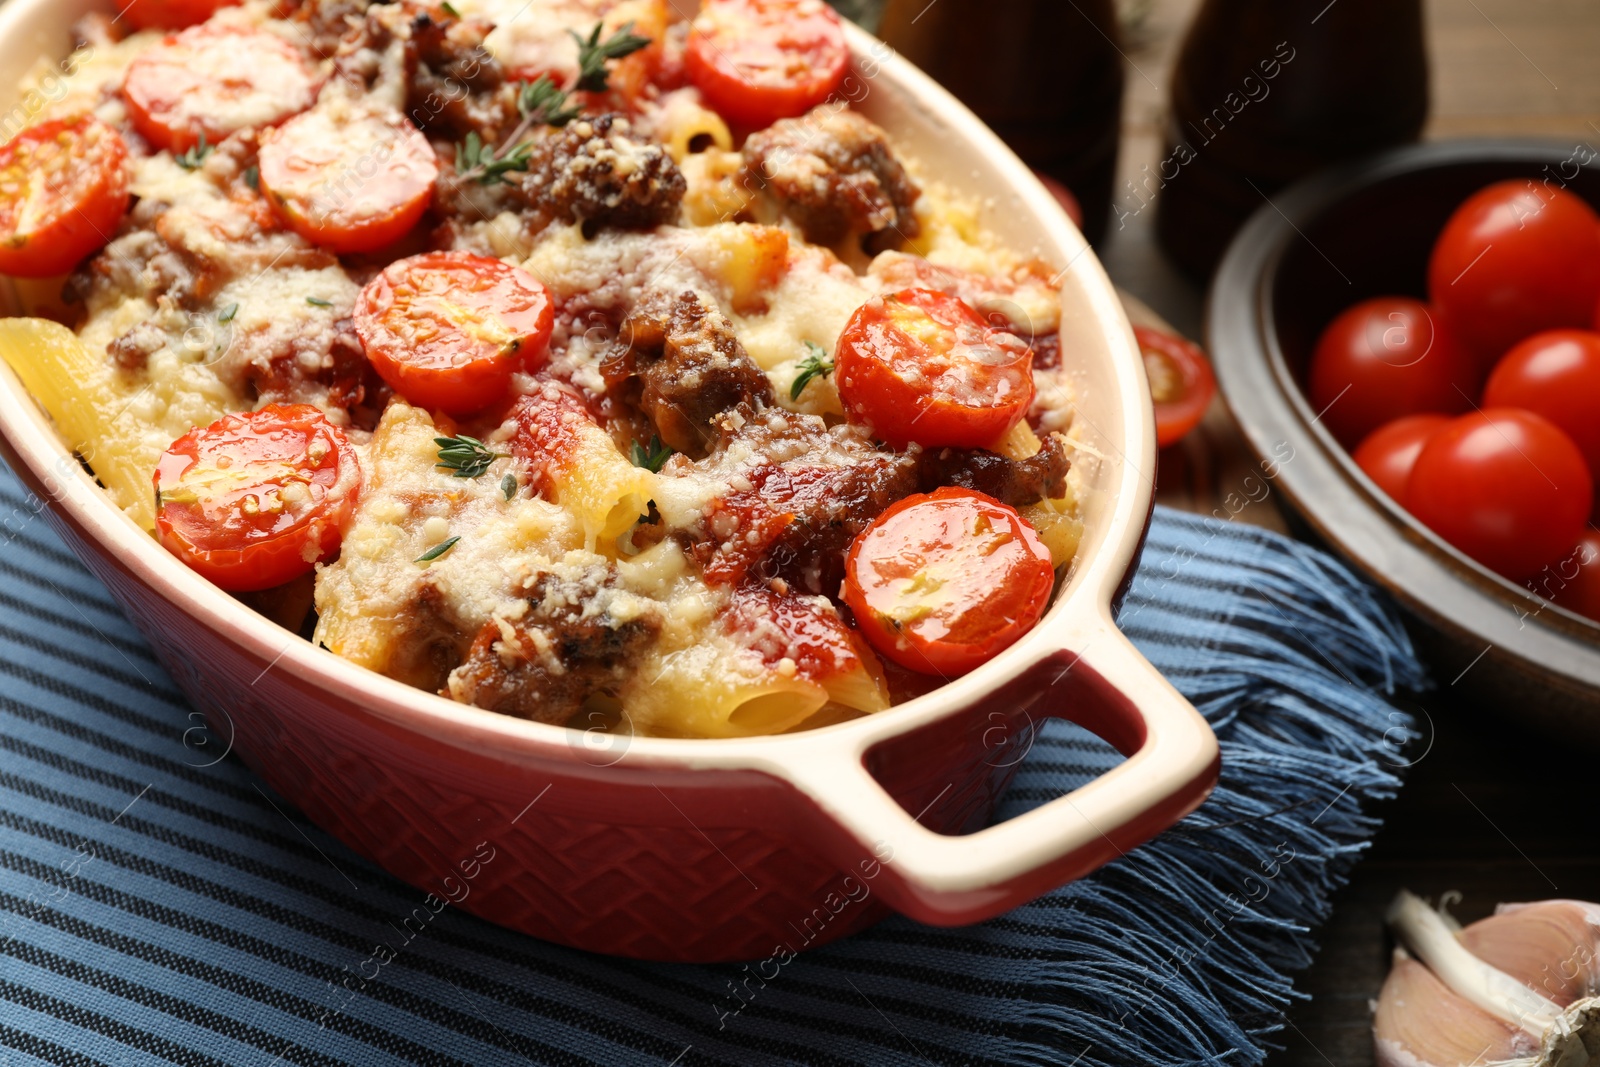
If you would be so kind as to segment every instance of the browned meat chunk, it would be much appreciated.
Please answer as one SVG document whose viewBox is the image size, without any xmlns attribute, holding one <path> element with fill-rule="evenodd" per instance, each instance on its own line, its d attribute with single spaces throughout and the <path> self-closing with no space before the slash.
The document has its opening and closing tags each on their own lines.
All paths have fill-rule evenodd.
<svg viewBox="0 0 1600 1067">
<path fill-rule="evenodd" d="M 464 661 L 450 676 L 444 695 L 487 709 L 557 725 L 569 723 L 592 696 L 612 696 L 633 671 L 633 659 L 652 641 L 661 624 L 655 613 L 637 611 L 639 600 L 619 591 L 614 570 L 600 564 L 572 573 L 541 574 L 528 593 L 528 610 L 519 619 L 489 622 L 478 635 Z"/>
<path fill-rule="evenodd" d="M 1070 467 L 1065 438 L 1058 434 L 1049 434 L 1041 443 L 1041 451 L 1025 460 L 1013 460 L 985 450 L 945 448 L 927 450 L 920 455 L 919 465 L 922 490 L 930 491 L 940 486 L 951 485 L 975 490 L 1015 507 L 1021 507 L 1047 499 L 1057 499 L 1064 495 L 1066 477 Z"/>
<path fill-rule="evenodd" d="M 675 450 L 696 457 L 704 456 L 721 435 L 719 416 L 741 406 L 752 411 L 775 402 L 771 386 L 764 372 L 749 358 L 726 316 L 693 291 L 684 292 L 671 302 L 652 300 L 634 311 L 624 322 L 620 336 L 627 346 L 601 368 L 611 388 L 629 396 L 637 389 L 637 404 L 651 421 L 662 441 Z"/>
<path fill-rule="evenodd" d="M 742 518 L 733 536 L 711 546 L 704 568 L 708 580 L 736 582 L 748 578 L 764 581 L 780 578 L 802 593 L 837 596 L 844 577 L 846 552 L 859 534 L 890 505 L 918 490 L 917 464 L 906 456 L 884 455 L 851 466 L 790 469 L 770 467 L 751 473 L 752 492 L 737 494 L 718 504 Z"/>
<path fill-rule="evenodd" d="M 339 49 L 342 39 L 348 35 L 353 35 L 362 24 L 372 0 L 300 0 L 289 18 L 303 26 L 304 30 L 303 38 L 314 53 L 323 58 L 333 57 Z"/>
<path fill-rule="evenodd" d="M 781 203 L 786 214 L 798 224 L 809 242 L 832 246 L 852 234 L 861 235 L 869 253 L 891 249 L 918 236 L 921 228 L 912 209 L 921 192 L 889 149 L 884 131 L 853 111 L 824 104 L 804 116 L 780 121 L 750 136 L 743 149 L 747 173 L 754 184 L 763 187 Z"/>
<path fill-rule="evenodd" d="M 490 143 L 509 132 L 518 120 L 514 87 L 507 85 L 503 69 L 483 44 L 493 27 L 491 23 L 478 19 L 437 18 L 423 10 L 412 18 L 406 63 L 412 71 L 405 110 L 418 127 L 427 133 L 457 141 L 473 131 Z"/>
<path fill-rule="evenodd" d="M 687 182 L 663 146 L 635 135 L 629 119 L 616 113 L 578 119 L 563 128 L 546 133 L 535 142 L 527 171 L 507 176 L 525 209 L 543 221 L 582 222 L 588 227 L 650 228 L 677 220 Z"/>
</svg>

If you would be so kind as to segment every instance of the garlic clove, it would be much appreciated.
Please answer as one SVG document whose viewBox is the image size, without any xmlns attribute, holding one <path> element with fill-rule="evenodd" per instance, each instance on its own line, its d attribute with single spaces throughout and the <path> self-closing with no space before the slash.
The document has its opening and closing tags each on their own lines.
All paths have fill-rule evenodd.
<svg viewBox="0 0 1600 1067">
<path fill-rule="evenodd" d="M 1487 1012 L 1451 990 L 1422 963 L 1396 951 L 1394 964 L 1380 994 L 1374 1022 L 1377 1067 L 1463 1067 L 1468 1064 L 1481 1065 L 1534 1056 L 1539 1042 L 1514 1025 Z"/>
<path fill-rule="evenodd" d="M 1563 1007 L 1600 990 L 1600 908 L 1583 902 L 1554 900 L 1536 903 L 1501 905 L 1493 916 L 1472 924 L 1463 931 L 1460 939 L 1469 952 Z"/>
</svg>

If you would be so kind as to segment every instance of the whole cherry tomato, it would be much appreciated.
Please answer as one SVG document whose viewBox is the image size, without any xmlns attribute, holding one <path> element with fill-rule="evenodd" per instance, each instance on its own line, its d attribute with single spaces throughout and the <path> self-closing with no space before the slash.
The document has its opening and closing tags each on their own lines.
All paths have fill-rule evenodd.
<svg viewBox="0 0 1600 1067">
<path fill-rule="evenodd" d="M 88 114 L 72 119 L 46 121 L 26 129 L 0 148 L 0 273 L 26 277 L 45 277 L 70 271 L 83 258 L 102 247 L 115 232 L 129 204 L 130 176 L 127 147 L 118 132 Z"/>
<path fill-rule="evenodd" d="M 1183 338 L 1150 327 L 1136 326 L 1133 332 L 1140 347 L 1149 382 L 1156 417 L 1158 446 L 1166 447 L 1177 442 L 1194 429 L 1202 419 L 1216 392 L 1216 381 L 1209 362 L 1199 347 Z"/>
<path fill-rule="evenodd" d="M 545 363 L 554 319 L 552 300 L 546 288 L 528 273 L 496 259 L 465 252 L 431 252 L 395 262 L 364 287 L 358 297 L 352 319 L 369 361 L 384 380 L 411 403 L 459 416 L 478 412 L 506 395 L 512 375 L 519 369 L 535 371 Z"/>
<path fill-rule="evenodd" d="M 227 416 L 206 428 L 192 430 L 172 444 L 159 460 L 153 479 L 157 496 L 157 534 L 163 544 L 190 567 L 228 591 L 249 591 L 275 587 L 306 573 L 338 549 L 344 525 L 354 510 L 363 477 L 359 462 L 343 432 L 328 422 L 319 409 L 308 405 L 270 405 L 258 411 Z"/>
<path fill-rule="evenodd" d="M 1555 574 L 1551 581 L 1538 583 L 1537 592 L 1547 593 L 1546 585 L 1553 587 L 1555 603 L 1596 621 L 1600 621 L 1600 532 L 1590 527 L 1569 554 L 1554 566 Z"/>
<path fill-rule="evenodd" d="M 341 254 L 374 251 L 394 242 L 409 232 L 428 208 L 439 171 L 436 154 L 426 138 L 405 117 L 340 106 L 315 108 L 262 135 L 259 157 L 260 188 L 286 225 L 309 240 Z"/>
<path fill-rule="evenodd" d="M 1593 324 L 1600 293 L 1600 217 L 1578 196 L 1524 178 L 1492 184 L 1466 200 L 1449 219 L 1435 244 L 1429 264 L 1428 285 L 1431 300 L 1455 326 L 1463 343 L 1478 356 L 1485 370 L 1514 344 L 1539 331 L 1564 327 L 1587 328 Z"/>
<path fill-rule="evenodd" d="M 1353 457 L 1358 466 L 1393 500 L 1403 505 L 1411 472 L 1425 444 L 1440 429 L 1451 422 L 1450 416 L 1438 414 L 1421 414 L 1406 416 L 1389 423 L 1370 434 L 1354 452 Z"/>
<path fill-rule="evenodd" d="M 1487 407 L 1517 407 L 1534 411 L 1564 430 L 1581 449 L 1592 474 L 1600 476 L 1600 333 L 1583 330 L 1556 330 L 1536 334 L 1512 348 L 1493 370 L 1484 393 L 1483 404 Z"/>
<path fill-rule="evenodd" d="M 864 637 L 882 655 L 916 672 L 954 677 L 978 667 L 1033 629 L 1047 608 L 1055 577 L 1050 553 L 1032 527 L 1010 506 L 971 490 L 944 487 L 932 494 L 908 497 L 886 510 L 858 537 L 847 556 L 845 598 Z"/>
<path fill-rule="evenodd" d="M 129 65 L 121 91 L 134 127 L 155 146 L 181 153 L 197 147 L 203 137 L 213 146 L 240 128 L 270 126 L 310 107 L 321 80 L 310 59 L 282 38 L 263 30 L 199 25 L 172 36 L 139 54 Z"/>
<path fill-rule="evenodd" d="M 849 53 L 838 15 L 822 0 L 706 0 L 691 26 L 685 57 L 686 74 L 712 108 L 733 124 L 762 129 L 780 119 L 799 116 L 827 99 L 842 83 L 849 64 Z"/>
<path fill-rule="evenodd" d="M 1333 436 L 1347 448 L 1353 448 L 1378 428 L 1403 416 L 1425 412 L 1458 413 L 1469 409 L 1481 381 L 1473 359 L 1458 343 L 1451 325 L 1422 302 L 1406 297 L 1381 297 L 1360 302 L 1340 314 L 1321 334 L 1310 363 L 1308 398 Z"/>
<path fill-rule="evenodd" d="M 1493 408 L 1459 417 L 1435 433 L 1420 452 L 1408 482 L 1405 504 L 1415 517 L 1461 551 L 1496 572 L 1515 581 L 1525 581 L 1562 556 L 1580 539 L 1588 523 L 1594 492 L 1589 471 L 1578 448 L 1564 432 L 1541 416 L 1518 409 Z"/>
<path fill-rule="evenodd" d="M 855 420 L 868 423 L 882 439 L 899 448 L 913 441 L 927 447 L 988 447 L 1024 417 L 1035 396 L 1030 346 L 1009 331 L 989 324 L 959 297 L 920 287 L 873 299 L 856 311 L 840 335 L 836 355 L 836 382 L 847 413 Z"/>
</svg>

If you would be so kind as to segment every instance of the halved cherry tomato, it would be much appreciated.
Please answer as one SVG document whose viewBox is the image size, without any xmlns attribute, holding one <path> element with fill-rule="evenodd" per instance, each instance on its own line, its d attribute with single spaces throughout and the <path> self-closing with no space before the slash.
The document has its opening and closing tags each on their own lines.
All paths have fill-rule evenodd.
<svg viewBox="0 0 1600 1067">
<path fill-rule="evenodd" d="M 1047 608 L 1055 577 L 1050 553 L 1031 526 L 1010 506 L 971 490 L 945 487 L 930 495 L 909 496 L 884 512 L 857 538 L 848 555 L 844 595 L 864 636 L 879 653 L 913 671 L 950 676 L 965 673 L 984 663 L 1033 629 Z"/>
<path fill-rule="evenodd" d="M 1345 448 L 1354 448 L 1375 430 L 1403 416 L 1426 412 L 1456 414 L 1468 410 L 1483 378 L 1474 359 L 1460 344 L 1447 321 L 1418 300 L 1404 297 L 1381 297 L 1357 303 L 1336 317 L 1320 336 L 1310 364 L 1308 398 L 1325 426 Z"/>
<path fill-rule="evenodd" d="M 262 137 L 259 159 L 260 188 L 287 226 L 307 239 L 341 254 L 374 251 L 390 244 L 411 230 L 429 206 L 439 170 L 436 154 L 426 138 L 401 114 L 386 115 L 355 107 L 319 107 L 295 117 Z"/>
<path fill-rule="evenodd" d="M 1561 557 L 1583 536 L 1593 500 L 1592 478 L 1579 449 L 1566 434 L 1543 417 L 1524 410 L 1492 408 L 1458 417 L 1430 437 L 1417 459 L 1407 486 L 1405 504 L 1414 516 L 1462 552 L 1513 581 L 1524 581 Z"/>
<path fill-rule="evenodd" d="M 378 275 L 359 294 L 353 315 L 355 328 L 370 362 L 383 379 L 412 403 L 459 416 L 479 411 L 505 396 L 515 370 L 535 371 L 545 363 L 553 324 L 553 305 L 546 287 L 526 272 L 499 260 L 464 252 L 431 252 L 395 262 Z"/>
<path fill-rule="evenodd" d="M 90 115 L 49 121 L 26 129 L 0 148 L 0 273 L 26 277 L 45 277 L 66 272 L 106 243 L 117 228 L 128 206 L 130 179 L 127 147 L 118 133 Z"/>
<path fill-rule="evenodd" d="M 706 0 L 691 27 L 685 54 L 685 70 L 691 82 L 699 88 L 708 105 L 733 124 L 761 129 L 780 119 L 799 116 L 827 99 L 842 83 L 849 63 L 849 53 L 838 15 L 822 0 Z"/>
<path fill-rule="evenodd" d="M 1600 622 L 1600 532 L 1590 527 L 1569 554 L 1556 564 L 1554 573 L 1548 582 L 1536 582 L 1536 590 L 1542 594 L 1553 590 L 1555 603 Z"/>
<path fill-rule="evenodd" d="M 1448 220 L 1431 253 L 1428 280 L 1430 298 L 1456 328 L 1462 342 L 1477 355 L 1484 371 L 1513 345 L 1536 332 L 1563 327 L 1587 328 L 1593 323 L 1600 290 L 1600 217 L 1577 195 L 1521 178 L 1490 185 L 1466 200 Z"/>
<path fill-rule="evenodd" d="M 1354 452 L 1353 457 L 1358 466 L 1393 500 L 1403 505 L 1411 472 L 1424 446 L 1436 432 L 1451 422 L 1450 416 L 1434 413 L 1404 416 L 1389 423 L 1370 434 Z"/>
<path fill-rule="evenodd" d="M 1486 407 L 1520 407 L 1544 416 L 1567 433 L 1581 449 L 1592 473 L 1600 478 L 1600 333 L 1583 330 L 1557 330 L 1536 334 L 1512 348 L 1491 373 L 1482 401 Z"/>
<path fill-rule="evenodd" d="M 1156 417 L 1158 446 L 1165 447 L 1174 444 L 1194 429 L 1202 419 L 1216 392 L 1216 381 L 1208 361 L 1200 348 L 1183 338 L 1148 327 L 1137 326 L 1134 333 L 1140 347 L 1150 386 Z"/>
<path fill-rule="evenodd" d="M 1031 348 L 1013 333 L 990 325 L 961 299 L 935 290 L 908 289 L 869 301 L 852 316 L 838 340 L 835 380 L 848 415 L 871 425 L 880 438 L 899 448 L 913 441 L 925 446 L 987 447 L 1019 423 L 1034 399 Z"/>
<path fill-rule="evenodd" d="M 246 591 L 272 588 L 306 573 L 338 549 L 344 526 L 356 506 L 363 478 L 358 459 L 342 431 L 328 422 L 317 407 L 298 405 L 270 405 L 256 412 L 228 415 L 204 429 L 196 428 L 173 443 L 160 459 L 153 478 L 157 495 L 157 530 L 160 541 L 186 564 L 225 590 Z"/>
<path fill-rule="evenodd" d="M 202 135 L 213 145 L 240 128 L 271 126 L 310 107 L 315 98 L 319 77 L 308 59 L 282 38 L 264 31 L 201 25 L 169 37 L 136 57 L 128 67 L 122 91 L 131 119 L 138 131 L 157 147 L 181 153 L 197 146 Z"/>
<path fill-rule="evenodd" d="M 137 29 L 181 29 L 204 22 L 223 7 L 237 5 L 242 0 L 120 0 L 118 18 L 124 18 Z"/>
</svg>

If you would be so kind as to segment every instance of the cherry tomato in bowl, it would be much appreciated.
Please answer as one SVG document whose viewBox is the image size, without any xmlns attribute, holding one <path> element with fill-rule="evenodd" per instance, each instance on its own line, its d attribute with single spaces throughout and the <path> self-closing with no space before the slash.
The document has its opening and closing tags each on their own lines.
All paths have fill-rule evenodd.
<svg viewBox="0 0 1600 1067">
<path fill-rule="evenodd" d="M 930 289 L 913 288 L 870 300 L 856 311 L 841 334 L 836 353 L 836 381 L 847 415 L 869 425 L 881 439 L 899 448 L 913 441 L 925 447 L 987 447 L 1021 421 L 1035 397 L 1031 348 L 1015 334 L 987 322 L 972 307 L 953 295 Z"/>
<path fill-rule="evenodd" d="M 1216 381 L 1209 362 L 1200 348 L 1183 338 L 1150 327 L 1138 326 L 1134 330 L 1149 381 L 1156 420 L 1158 445 L 1163 448 L 1178 442 L 1199 424 L 1216 393 Z"/>
<path fill-rule="evenodd" d="M 1466 411 L 1477 394 L 1481 376 L 1471 355 L 1460 345 L 1450 324 L 1421 301 L 1404 297 L 1383 297 L 1360 302 L 1338 315 L 1322 333 L 1311 358 L 1307 397 L 1332 435 L 1347 448 L 1353 448 L 1380 427 L 1401 417 L 1424 412 L 1454 414 Z"/>
<path fill-rule="evenodd" d="M 1458 417 L 1435 432 L 1418 455 L 1406 488 L 1405 504 L 1414 517 L 1470 557 L 1503 576 L 1519 582 L 1529 579 L 1576 544 L 1587 526 L 1593 499 L 1592 477 L 1579 449 L 1563 431 L 1541 416 L 1519 409 L 1491 408 Z"/>
<path fill-rule="evenodd" d="M 1600 295 L 1600 216 L 1577 195 L 1527 178 L 1494 183 L 1469 197 L 1448 220 L 1433 249 L 1427 271 L 1430 300 L 1443 311 L 1485 370 L 1513 345 L 1537 332 L 1564 327 L 1587 328 L 1593 324 Z"/>
<path fill-rule="evenodd" d="M 310 59 L 282 38 L 262 30 L 200 24 L 169 37 L 138 55 L 129 65 L 121 88 L 133 126 L 156 147 L 180 153 L 197 147 L 203 136 L 213 146 L 241 128 L 271 126 L 308 108 L 314 100 L 321 80 Z"/>
<path fill-rule="evenodd" d="M 130 202 L 130 173 L 127 148 L 119 133 L 90 115 L 49 121 L 27 128 L 0 148 L 0 273 L 22 277 L 46 277 L 67 272 L 88 255 L 102 247 L 115 232 Z"/>
<path fill-rule="evenodd" d="M 710 107 L 733 124 L 753 129 L 763 128 L 780 119 L 800 116 L 825 100 L 841 85 L 849 65 L 849 52 L 839 17 L 823 0 L 706 0 L 691 26 L 684 58 L 686 73 Z"/>
<path fill-rule="evenodd" d="M 308 405 L 270 405 L 258 411 L 227 416 L 207 427 L 194 429 L 173 443 L 159 460 L 154 476 L 157 505 L 156 525 L 159 540 L 183 562 L 224 589 L 241 592 L 273 588 L 306 573 L 338 549 L 344 525 L 354 510 L 363 478 L 358 459 L 343 432 L 328 422 L 319 409 Z"/>
<path fill-rule="evenodd" d="M 375 251 L 395 242 L 412 229 L 429 206 L 439 171 L 437 156 L 426 138 L 401 114 L 388 115 L 351 106 L 319 105 L 262 136 L 259 158 L 260 189 L 287 226 L 308 240 L 341 254 Z"/>
<path fill-rule="evenodd" d="M 1600 532 L 1590 526 L 1569 555 L 1557 564 L 1551 581 L 1536 589 L 1544 595 L 1554 589 L 1554 601 L 1564 607 L 1600 623 Z"/>
<path fill-rule="evenodd" d="M 1483 403 L 1485 407 L 1516 407 L 1534 411 L 1565 431 L 1581 449 L 1592 474 L 1600 476 L 1600 333 L 1571 329 L 1542 332 L 1513 347 L 1497 364 L 1484 390 Z"/>
<path fill-rule="evenodd" d="M 972 490 L 944 487 L 931 494 L 908 497 L 886 510 L 854 541 L 846 562 L 845 598 L 863 635 L 878 653 L 912 671 L 949 677 L 973 670 L 1014 643 L 1036 625 L 1047 609 L 1055 578 L 1051 554 L 1032 527 L 1010 506 Z"/>
<path fill-rule="evenodd" d="M 1354 462 L 1395 502 L 1404 503 L 1410 475 L 1423 448 L 1436 432 L 1451 422 L 1451 417 L 1443 414 L 1427 413 L 1402 417 L 1372 432 L 1353 453 Z"/>
<path fill-rule="evenodd" d="M 507 395 L 512 375 L 519 370 L 535 371 L 544 364 L 553 327 L 553 305 L 547 289 L 531 275 L 500 260 L 464 252 L 431 252 L 394 262 L 361 290 L 353 314 L 354 327 L 370 362 L 384 380 L 411 403 L 461 417 L 481 410 Z"/>
</svg>

